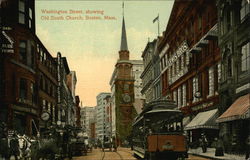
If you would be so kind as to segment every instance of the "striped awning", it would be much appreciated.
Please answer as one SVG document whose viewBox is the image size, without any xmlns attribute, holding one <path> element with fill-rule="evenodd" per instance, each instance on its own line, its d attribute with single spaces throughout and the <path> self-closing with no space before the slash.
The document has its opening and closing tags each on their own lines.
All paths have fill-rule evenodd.
<svg viewBox="0 0 250 160">
<path fill-rule="evenodd" d="M 212 110 L 198 113 L 192 120 L 184 129 L 184 130 L 188 130 L 204 128 L 209 129 L 218 129 L 218 125 L 215 121 L 218 116 L 218 109 L 214 109 Z"/>
<path fill-rule="evenodd" d="M 220 117 L 215 121 L 218 122 L 218 123 L 230 121 L 244 119 L 249 119 L 250 117 L 250 94 L 248 94 L 243 96 L 242 96 L 237 99 Z"/>
</svg>

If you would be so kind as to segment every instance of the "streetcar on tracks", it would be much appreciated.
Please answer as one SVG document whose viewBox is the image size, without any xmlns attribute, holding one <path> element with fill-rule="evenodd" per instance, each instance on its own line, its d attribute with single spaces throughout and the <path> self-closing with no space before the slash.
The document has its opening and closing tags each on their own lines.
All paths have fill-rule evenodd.
<svg viewBox="0 0 250 160">
<path fill-rule="evenodd" d="M 144 109 L 135 119 L 132 126 L 133 128 L 132 148 L 135 155 L 147 160 L 161 160 L 159 159 L 170 160 L 185 159 L 187 156 L 187 145 L 186 138 L 184 134 L 182 122 L 183 116 L 182 111 L 178 110 L 176 105 L 173 101 L 167 100 L 156 100 L 158 101 L 153 101 L 145 105 Z"/>
</svg>

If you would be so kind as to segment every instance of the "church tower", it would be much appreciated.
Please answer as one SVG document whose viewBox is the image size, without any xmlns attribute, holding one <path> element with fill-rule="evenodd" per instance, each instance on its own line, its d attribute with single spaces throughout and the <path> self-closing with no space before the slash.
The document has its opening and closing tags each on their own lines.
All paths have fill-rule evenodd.
<svg viewBox="0 0 250 160">
<path fill-rule="evenodd" d="M 131 61 L 129 59 L 129 54 L 127 40 L 125 23 L 124 14 L 123 15 L 122 25 L 121 42 L 119 54 L 119 58 L 115 66 L 116 68 L 115 89 L 116 94 L 115 92 L 116 120 L 116 136 L 119 144 L 121 145 L 125 140 L 129 141 L 129 138 L 131 134 L 132 126 L 132 122 L 136 114 L 133 104 L 134 100 L 134 79 L 132 71 L 132 67 L 133 65 Z"/>
</svg>

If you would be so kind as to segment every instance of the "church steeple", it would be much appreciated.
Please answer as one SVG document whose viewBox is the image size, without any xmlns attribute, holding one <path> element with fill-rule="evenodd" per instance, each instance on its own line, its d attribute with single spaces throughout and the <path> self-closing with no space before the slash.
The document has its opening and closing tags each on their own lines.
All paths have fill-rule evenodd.
<svg viewBox="0 0 250 160">
<path fill-rule="evenodd" d="M 121 39 L 121 43 L 120 47 L 119 56 L 120 60 L 129 60 L 129 54 L 127 42 L 126 29 L 125 25 L 124 10 L 124 1 L 123 3 L 123 7 L 122 5 L 123 9 L 123 13 L 122 28 Z"/>
<path fill-rule="evenodd" d="M 123 14 L 122 30 L 121 38 L 121 42 L 120 51 L 128 51 L 127 38 L 126 34 L 126 30 L 124 16 Z"/>
</svg>

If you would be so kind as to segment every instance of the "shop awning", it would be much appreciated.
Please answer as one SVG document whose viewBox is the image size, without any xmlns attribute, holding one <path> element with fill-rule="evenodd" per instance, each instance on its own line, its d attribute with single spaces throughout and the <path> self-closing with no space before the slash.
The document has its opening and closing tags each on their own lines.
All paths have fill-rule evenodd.
<svg viewBox="0 0 250 160">
<path fill-rule="evenodd" d="M 238 98 L 221 116 L 215 121 L 219 123 L 224 122 L 231 121 L 235 120 L 246 119 L 250 118 L 250 94 L 248 94 Z"/>
<path fill-rule="evenodd" d="M 204 128 L 209 129 L 218 129 L 218 125 L 215 121 L 218 116 L 218 109 L 214 109 L 212 110 L 198 113 L 195 117 L 184 129 L 184 130 L 188 130 Z"/>
<path fill-rule="evenodd" d="M 183 121 L 183 125 L 184 127 L 190 122 L 190 118 L 188 117 L 184 117 L 182 123 Z"/>
</svg>

